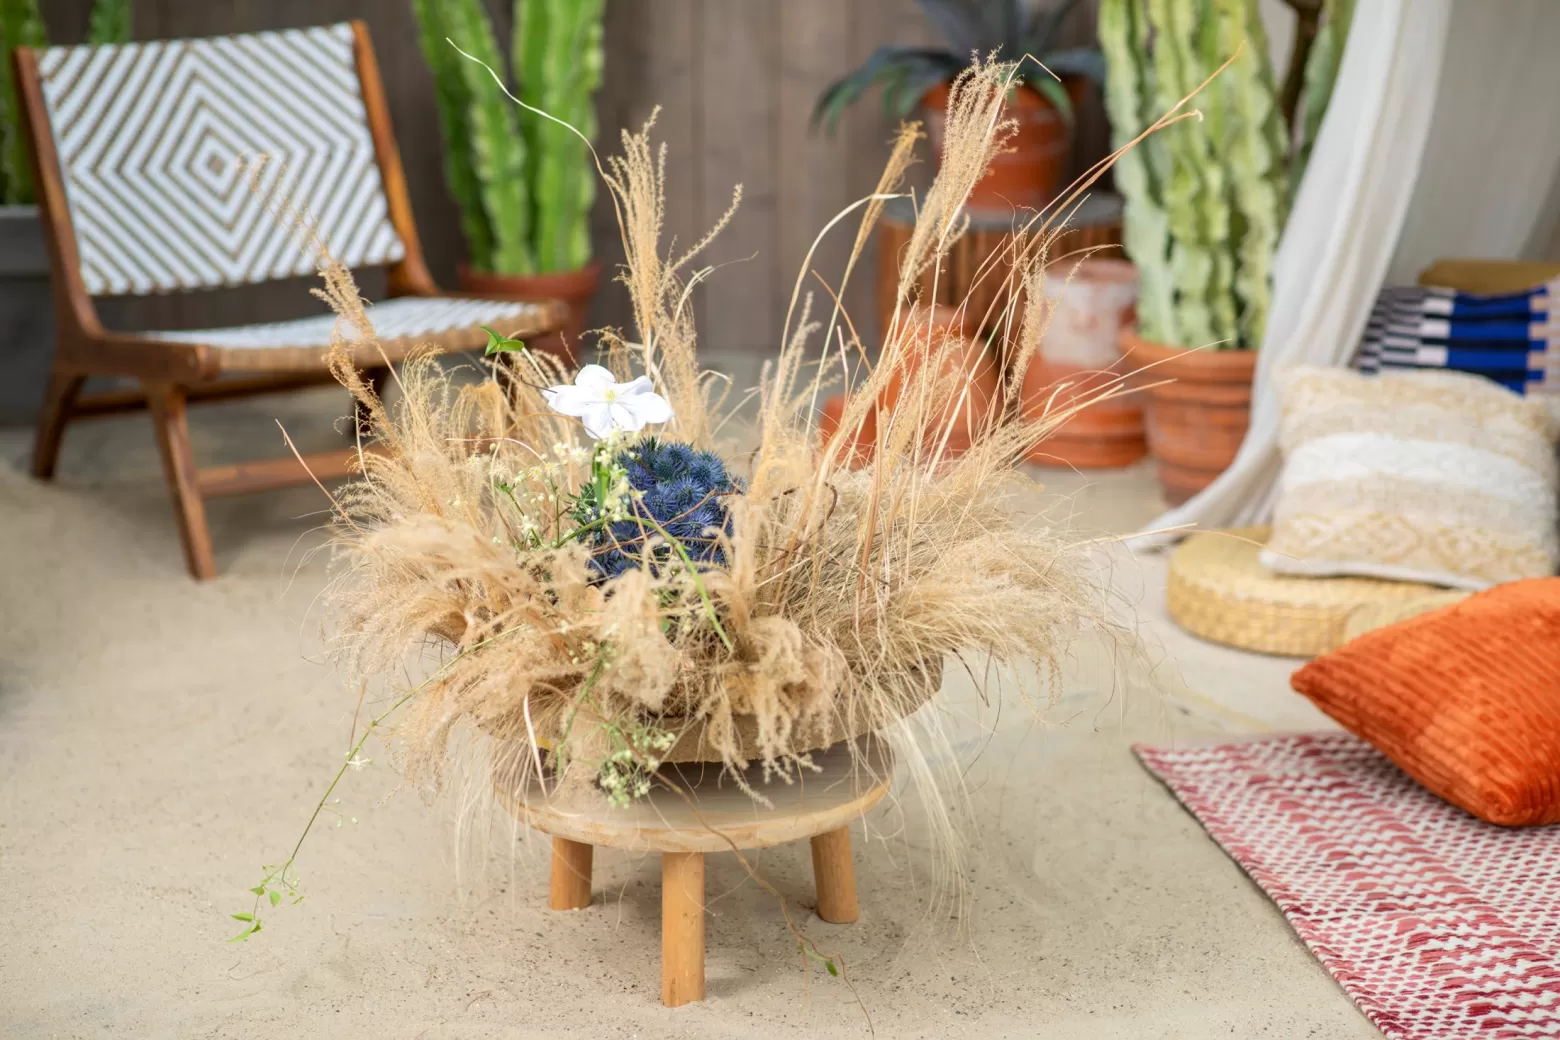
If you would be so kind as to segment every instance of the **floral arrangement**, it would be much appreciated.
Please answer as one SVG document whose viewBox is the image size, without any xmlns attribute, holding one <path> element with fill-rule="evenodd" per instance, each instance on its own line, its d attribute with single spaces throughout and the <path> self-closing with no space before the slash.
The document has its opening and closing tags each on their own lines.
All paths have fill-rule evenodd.
<svg viewBox="0 0 1560 1040">
<path fill-rule="evenodd" d="M 1037 418 L 1016 408 L 1024 371 L 1043 333 L 1045 251 L 1058 221 L 1036 221 L 989 276 L 1006 280 L 1004 406 L 985 410 L 957 455 L 947 449 L 955 425 L 974 413 L 948 406 L 971 392 L 966 349 L 910 306 L 893 316 L 873 364 L 837 300 L 819 317 L 801 277 L 752 409 L 727 405 L 728 386 L 698 365 L 688 292 L 712 272 L 693 266 L 701 250 L 731 217 L 737 201 L 707 237 L 679 255 L 661 243 L 664 151 L 651 146 L 653 119 L 600 168 L 617 212 L 628 259 L 619 277 L 632 298 L 637 337 L 602 331 L 602 363 L 568 373 L 555 359 L 490 332 L 488 378 L 460 385 L 431 356 L 412 360 L 396 374 L 402 399 L 389 409 L 349 360 L 374 336 L 371 315 L 345 269 L 327 264 L 323 294 L 342 318 L 333 371 L 353 393 L 372 431 L 362 451 L 363 478 L 334 497 L 338 571 L 330 601 L 337 659 L 354 687 L 384 690 L 381 709 L 348 754 L 344 774 L 370 733 L 393 732 L 409 782 L 438 786 L 454 762 L 479 761 L 499 785 L 541 784 L 550 797 L 628 801 L 646 794 L 665 761 L 714 760 L 761 802 L 763 779 L 789 780 L 811 765 L 807 753 L 869 732 L 889 741 L 907 775 L 936 784 L 939 732 L 935 711 L 917 711 L 937 693 L 945 663 L 988 674 L 987 664 L 1052 665 L 1080 625 L 1103 615 L 1083 546 L 1010 507 L 1011 495 L 1033 485 L 1017 466 L 1035 444 L 1092 396 Z M 942 169 L 924 198 L 900 274 L 902 299 L 963 231 L 962 203 L 1012 129 L 1000 114 L 1015 65 L 981 61 L 953 84 Z M 903 127 L 877 189 L 829 225 L 859 214 L 847 280 L 886 199 L 893 197 L 920 131 Z M 852 457 L 851 436 L 892 381 L 897 404 L 876 420 L 870 463 Z M 835 436 L 821 437 L 814 416 L 823 391 L 843 383 L 850 396 Z M 290 858 L 255 887 L 257 910 L 297 891 Z M 933 828 L 956 851 L 946 799 L 924 797 Z M 487 754 L 449 754 L 452 739 Z M 959 870 L 955 855 L 938 857 L 948 875 Z"/>
</svg>

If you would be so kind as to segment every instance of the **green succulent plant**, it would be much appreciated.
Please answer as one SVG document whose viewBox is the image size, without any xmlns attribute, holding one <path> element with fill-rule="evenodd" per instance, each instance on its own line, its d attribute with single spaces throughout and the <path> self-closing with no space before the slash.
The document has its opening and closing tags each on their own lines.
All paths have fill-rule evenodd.
<svg viewBox="0 0 1560 1040">
<path fill-rule="evenodd" d="M 1271 300 L 1273 256 L 1330 95 L 1352 14 L 1354 0 L 1287 0 L 1301 19 L 1283 88 L 1278 86 L 1256 0 L 1100 0 L 1098 36 L 1107 60 L 1105 99 L 1116 148 L 1125 147 L 1229 61 L 1227 67 L 1191 102 L 1203 118 L 1183 120 L 1145 139 L 1119 157 L 1114 168 L 1115 185 L 1124 198 L 1123 244 L 1140 273 L 1139 331 L 1148 340 L 1185 347 L 1255 348 L 1262 342 Z"/>
<path fill-rule="evenodd" d="M 432 72 L 445 148 L 446 183 L 460 211 L 470 265 L 474 270 L 518 275 L 579 269 L 590 261 L 589 215 L 595 195 L 595 172 L 585 143 L 567 128 L 514 105 L 487 69 L 457 53 L 451 41 L 495 71 L 506 67 L 494 28 L 482 0 L 413 0 L 424 56 Z M 593 99 L 603 71 L 602 36 L 603 0 L 514 0 L 510 54 L 511 90 L 528 105 L 544 111 L 594 139 L 596 128 Z"/>
<path fill-rule="evenodd" d="M 882 85 L 884 114 L 895 120 L 908 116 L 928 89 L 955 78 L 978 53 L 982 58 L 995 53 L 1001 60 L 1023 61 L 1018 72 L 1022 80 L 1046 98 L 1070 123 L 1073 105 L 1058 76 L 1082 76 L 1100 84 L 1106 75 L 1102 54 L 1095 48 L 1054 49 L 1054 41 L 1079 0 L 1064 0 L 1051 9 L 1033 9 L 1023 0 L 916 0 L 922 12 L 944 38 L 948 47 L 939 49 L 889 45 L 878 48 L 860 67 L 829 85 L 820 96 L 813 111 L 813 123 L 832 130 L 845 110 L 875 85 Z"/>
<path fill-rule="evenodd" d="M 19 46 L 38 48 L 49 46 L 49 39 L 36 0 L 0 0 L 0 52 L 7 65 L 0 80 L 0 205 L 17 205 L 33 203 L 34 199 L 28 147 L 23 137 L 18 100 L 9 64 L 12 50 Z M 87 44 L 123 43 L 131 39 L 131 0 L 95 0 L 90 15 Z"/>
</svg>

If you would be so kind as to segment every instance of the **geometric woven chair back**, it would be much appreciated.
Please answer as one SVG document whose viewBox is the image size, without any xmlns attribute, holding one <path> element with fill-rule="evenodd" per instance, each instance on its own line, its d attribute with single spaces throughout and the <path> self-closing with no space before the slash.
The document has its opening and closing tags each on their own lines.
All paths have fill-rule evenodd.
<svg viewBox="0 0 1560 1040">
<path fill-rule="evenodd" d="M 392 225 L 364 105 L 350 24 L 202 39 L 43 49 L 38 56 L 42 89 L 61 169 L 84 282 L 90 295 L 135 295 L 248 284 L 313 273 L 319 261 L 287 217 L 277 215 L 278 199 L 305 216 L 336 259 L 353 268 L 388 264 L 403 259 L 406 249 Z"/>
</svg>

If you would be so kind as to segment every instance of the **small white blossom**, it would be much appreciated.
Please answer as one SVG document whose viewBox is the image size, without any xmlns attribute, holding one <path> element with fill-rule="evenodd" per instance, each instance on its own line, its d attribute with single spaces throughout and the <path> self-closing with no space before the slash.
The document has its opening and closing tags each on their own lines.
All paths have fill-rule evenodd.
<svg viewBox="0 0 1560 1040">
<path fill-rule="evenodd" d="M 649 377 L 641 376 L 627 383 L 618 383 L 610 371 L 600 365 L 587 365 L 580 370 L 573 385 L 555 386 L 543 392 L 548 404 L 558 413 L 580 419 L 590 435 L 599 440 L 615 432 L 639 432 L 645 425 L 668 422 L 674 417 L 670 404 L 654 390 Z"/>
</svg>

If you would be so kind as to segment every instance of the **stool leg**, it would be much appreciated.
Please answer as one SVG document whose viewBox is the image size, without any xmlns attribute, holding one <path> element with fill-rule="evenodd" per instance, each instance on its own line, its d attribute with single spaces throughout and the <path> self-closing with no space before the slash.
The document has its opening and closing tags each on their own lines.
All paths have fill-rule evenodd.
<svg viewBox="0 0 1560 1040">
<path fill-rule="evenodd" d="M 835 923 L 849 923 L 857 920 L 859 911 L 848 827 L 842 828 L 814 836 L 811 840 L 818 914 L 825 921 Z"/>
<path fill-rule="evenodd" d="M 583 909 L 590 906 L 593 846 L 554 836 L 552 840 L 552 858 L 549 895 L 549 908 L 556 910 L 570 910 Z"/>
<path fill-rule="evenodd" d="M 662 858 L 662 1000 L 664 1005 L 673 1007 L 705 999 L 704 957 L 705 937 L 704 903 L 705 887 L 704 856 L 700 853 L 665 852 Z"/>
</svg>

